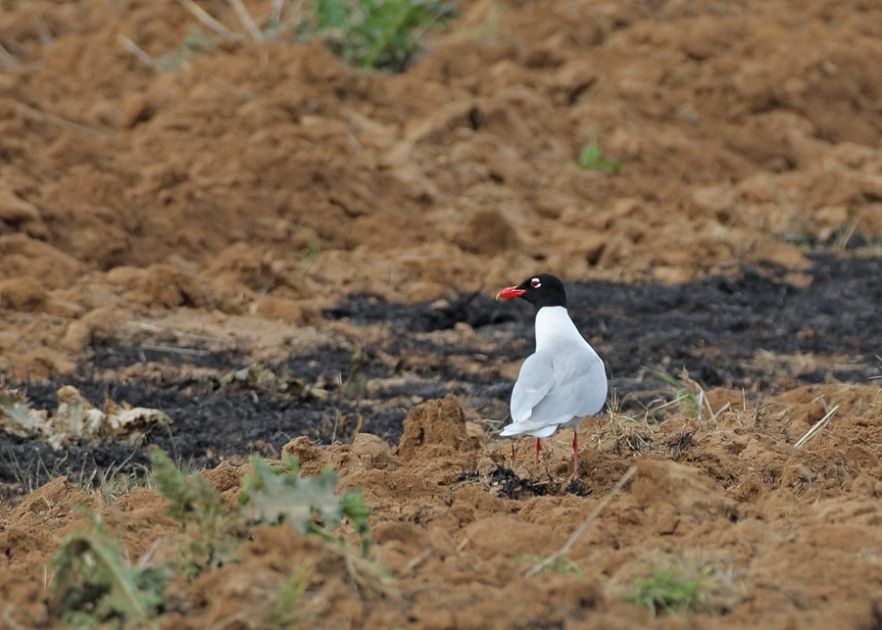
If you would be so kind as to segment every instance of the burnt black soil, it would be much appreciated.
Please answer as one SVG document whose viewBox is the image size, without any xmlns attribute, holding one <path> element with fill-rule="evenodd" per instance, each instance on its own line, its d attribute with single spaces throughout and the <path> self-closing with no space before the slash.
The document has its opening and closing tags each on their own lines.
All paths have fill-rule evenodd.
<svg viewBox="0 0 882 630">
<path fill-rule="evenodd" d="M 355 405 L 346 400 L 335 400 L 330 404 L 307 397 L 272 394 L 251 389 L 240 391 L 215 390 L 206 386 L 146 385 L 141 383 L 101 382 L 72 379 L 72 383 L 90 400 L 99 403 L 107 397 L 132 404 L 163 409 L 173 420 L 173 427 L 154 427 L 139 445 L 120 441 L 93 446 L 75 445 L 54 451 L 38 441 L 5 437 L 0 447 L 0 482 L 9 483 L 33 476 L 40 483 L 53 474 L 66 473 L 76 478 L 91 477 L 95 469 L 106 469 L 124 462 L 123 470 L 136 471 L 146 465 L 146 444 L 157 444 L 183 465 L 210 466 L 231 455 L 258 452 L 270 456 L 278 456 L 280 446 L 296 436 L 305 434 L 317 441 L 329 441 L 337 428 L 336 437 L 346 438 L 348 429 L 352 429 Z M 28 386 L 28 397 L 33 407 L 54 409 L 56 383 Z"/>
<path fill-rule="evenodd" d="M 783 374 L 751 368 L 750 363 L 761 350 L 781 355 L 808 353 L 822 356 L 847 355 L 854 366 L 848 369 L 820 368 L 793 376 L 797 382 L 861 381 L 878 372 L 882 350 L 882 258 L 839 258 L 815 255 L 811 285 L 801 289 L 781 280 L 787 271 L 779 268 L 744 269 L 734 277 L 716 276 L 683 285 L 640 284 L 628 285 L 596 281 L 569 284 L 568 309 L 574 321 L 604 357 L 620 392 L 637 389 L 630 382 L 643 380 L 658 368 L 673 372 L 686 367 L 691 377 L 704 385 L 770 389 L 781 385 Z M 390 322 L 402 331 L 420 332 L 448 329 L 463 321 L 480 331 L 505 329 L 516 341 L 520 336 L 528 343 L 504 344 L 497 349 L 500 355 L 526 357 L 532 350 L 532 306 L 522 301 L 499 303 L 484 295 L 468 295 L 443 303 L 416 305 L 407 311 L 401 305 L 390 304 L 385 319 L 382 301 L 375 296 L 358 295 L 326 312 L 329 318 L 349 317 L 356 323 Z M 431 340 L 400 338 L 391 344 L 399 348 L 413 343 L 424 352 L 433 350 Z M 448 356 L 475 350 L 466 344 L 433 348 L 438 354 Z"/>
<path fill-rule="evenodd" d="M 343 338 L 270 367 L 277 373 L 289 375 L 298 384 L 279 392 L 244 383 L 224 385 L 218 377 L 201 380 L 98 380 L 89 376 L 99 369 L 128 367 L 150 361 L 212 368 L 220 375 L 248 364 L 247 348 L 221 349 L 193 348 L 193 353 L 167 352 L 160 345 L 100 340 L 77 378 L 26 386 L 33 407 L 55 409 L 55 389 L 70 382 L 97 405 L 107 396 L 118 402 L 163 409 L 174 421 L 171 431 L 156 428 L 138 445 L 123 443 L 75 446 L 56 453 L 43 443 L 4 436 L 0 443 L 0 488 L 20 490 L 22 485 L 36 485 L 59 473 L 91 479 L 96 469 L 143 470 L 146 444 L 158 444 L 185 465 L 210 466 L 225 458 L 245 456 L 254 451 L 273 456 L 291 438 L 303 434 L 322 443 L 347 438 L 357 427 L 396 441 L 406 413 L 417 401 L 455 392 L 483 417 L 505 420 L 512 382 L 500 375 L 500 367 L 532 352 L 532 308 L 524 302 L 497 303 L 485 294 L 469 294 L 438 303 L 391 304 L 378 295 L 354 295 L 324 313 L 328 319 L 349 319 L 355 326 L 382 325 L 390 332 L 378 347 L 357 347 Z M 658 368 L 674 375 L 682 368 L 705 387 L 721 385 L 768 392 L 798 384 L 832 380 L 861 382 L 879 373 L 882 340 L 882 258 L 839 258 L 818 254 L 810 273 L 814 280 L 804 289 L 786 283 L 783 269 L 747 268 L 732 276 L 717 276 L 682 285 L 641 284 L 627 285 L 596 281 L 569 284 L 569 313 L 604 358 L 611 371 L 614 386 L 625 406 L 641 406 L 673 392 L 652 373 Z M 815 359 L 811 369 L 795 372 L 775 356 L 811 353 Z M 320 387 L 323 396 L 305 394 L 301 385 Z M 455 326 L 466 323 L 472 332 Z"/>
</svg>

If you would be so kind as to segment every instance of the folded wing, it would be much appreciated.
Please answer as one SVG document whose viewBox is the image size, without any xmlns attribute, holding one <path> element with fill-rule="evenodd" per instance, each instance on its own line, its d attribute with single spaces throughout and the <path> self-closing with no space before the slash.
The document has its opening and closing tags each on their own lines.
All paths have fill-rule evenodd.
<svg viewBox="0 0 882 630">
<path fill-rule="evenodd" d="M 518 378 L 513 389 L 510 405 L 511 415 L 514 423 L 522 422 L 530 418 L 533 408 L 544 399 L 554 384 L 553 361 L 550 355 L 537 353 L 528 357 L 521 367 Z"/>
<path fill-rule="evenodd" d="M 602 361 L 590 347 L 564 353 L 537 353 L 529 357 L 522 367 L 512 395 L 511 408 L 513 423 L 505 427 L 502 436 L 526 433 L 540 437 L 551 434 L 558 425 L 566 423 L 573 418 L 595 414 L 603 407 L 607 392 L 607 381 Z"/>
</svg>

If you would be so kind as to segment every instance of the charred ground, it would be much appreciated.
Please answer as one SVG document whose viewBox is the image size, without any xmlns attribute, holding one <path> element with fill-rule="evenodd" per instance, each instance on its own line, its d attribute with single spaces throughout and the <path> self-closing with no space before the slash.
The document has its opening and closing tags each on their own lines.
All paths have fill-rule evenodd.
<svg viewBox="0 0 882 630">
<path fill-rule="evenodd" d="M 285 381 L 285 387 L 269 388 L 245 381 L 233 383 L 223 377 L 249 363 L 247 348 L 217 350 L 196 346 L 168 353 L 161 344 L 115 339 L 98 340 L 76 377 L 23 385 L 34 408 L 53 409 L 58 386 L 71 383 L 96 405 L 107 398 L 162 409 L 175 421 L 171 429 L 155 428 L 140 442 L 74 446 L 58 452 L 37 441 L 7 438 L 0 447 L 0 480 L 9 492 L 19 492 L 59 474 L 96 480 L 96 470 L 143 471 L 146 464 L 146 445 L 158 444 L 187 466 L 206 467 L 256 451 L 274 456 L 289 439 L 303 434 L 320 443 L 346 439 L 360 429 L 394 442 L 400 435 L 403 418 L 415 403 L 451 392 L 463 397 L 481 418 L 505 419 L 512 381 L 511 366 L 532 351 L 532 309 L 526 304 L 498 303 L 481 293 L 428 303 L 400 304 L 372 295 L 355 295 L 323 313 L 328 320 L 347 320 L 353 327 L 382 326 L 386 333 L 382 343 L 359 346 L 356 335 L 332 338 L 325 345 L 268 367 Z M 705 388 L 717 386 L 767 392 L 800 384 L 832 381 L 863 382 L 879 372 L 882 290 L 882 258 L 841 258 L 820 253 L 814 257 L 808 284 L 798 288 L 778 268 L 750 268 L 681 285 L 581 282 L 569 284 L 571 315 L 607 360 L 621 409 L 638 415 L 673 392 L 656 374 L 657 369 L 676 376 L 682 368 Z M 174 368 L 196 365 L 205 371 L 199 378 L 152 377 L 139 380 L 130 376 L 108 377 L 113 371 L 148 363 Z"/>
</svg>

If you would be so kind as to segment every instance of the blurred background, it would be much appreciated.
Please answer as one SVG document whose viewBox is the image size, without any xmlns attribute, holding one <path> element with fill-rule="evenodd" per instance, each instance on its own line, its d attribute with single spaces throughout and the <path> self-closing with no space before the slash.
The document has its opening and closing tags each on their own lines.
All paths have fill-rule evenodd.
<svg viewBox="0 0 882 630">
<path fill-rule="evenodd" d="M 799 274 L 811 265 L 806 255 L 819 248 L 879 252 L 882 241 L 882 77 L 882 13 L 869 2 L 786 2 L 403 0 L 380 2 L 337 0 L 263 1 L 1 0 L 0 15 L 0 298 L 3 307 L 0 368 L 39 378 L 69 370 L 97 331 L 115 327 L 114 316 L 180 307 L 303 324 L 321 323 L 320 311 L 352 292 L 372 291 L 396 300 L 429 300 L 475 290 L 492 291 L 539 269 L 570 279 L 683 282 L 750 263 L 770 262 Z"/>
</svg>

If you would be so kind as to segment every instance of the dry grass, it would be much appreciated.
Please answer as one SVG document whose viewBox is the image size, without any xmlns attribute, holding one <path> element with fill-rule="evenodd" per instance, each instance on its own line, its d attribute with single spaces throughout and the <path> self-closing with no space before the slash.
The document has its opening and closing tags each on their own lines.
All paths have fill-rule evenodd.
<svg viewBox="0 0 882 630">
<path fill-rule="evenodd" d="M 838 404 L 831 409 L 817 422 L 795 443 L 795 448 L 800 448 L 810 441 L 813 438 L 830 422 L 840 407 Z"/>
</svg>

